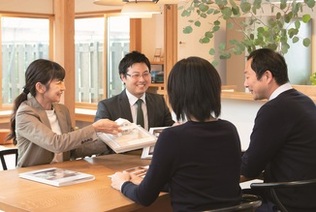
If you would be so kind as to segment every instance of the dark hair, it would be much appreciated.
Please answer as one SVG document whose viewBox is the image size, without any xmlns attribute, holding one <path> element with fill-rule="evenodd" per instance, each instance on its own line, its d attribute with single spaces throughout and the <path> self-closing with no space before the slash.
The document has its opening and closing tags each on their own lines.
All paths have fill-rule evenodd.
<svg viewBox="0 0 316 212">
<path fill-rule="evenodd" d="M 272 75 L 275 79 L 278 85 L 281 85 L 285 83 L 289 82 L 287 65 L 283 56 L 280 54 L 270 49 L 266 48 L 262 48 L 251 52 L 247 59 L 248 60 L 252 59 L 251 68 L 256 72 L 257 80 L 261 79 L 262 75 L 268 70 L 272 73 Z"/>
<path fill-rule="evenodd" d="M 23 101 L 27 100 L 28 93 L 35 97 L 36 95 L 36 83 L 39 82 L 44 85 L 49 89 L 49 83 L 54 79 L 63 80 L 65 77 L 65 71 L 63 67 L 57 63 L 49 60 L 39 59 L 34 61 L 30 64 L 26 70 L 25 75 L 25 85 L 22 93 L 14 99 L 13 111 L 10 122 L 11 133 L 8 136 L 7 140 L 13 139 L 14 144 L 16 144 L 15 121 L 16 112 L 20 105 Z"/>
<path fill-rule="evenodd" d="M 176 115 L 177 120 L 184 120 L 185 118 L 190 119 L 191 116 L 195 117 L 198 121 L 204 121 L 211 117 L 212 113 L 216 117 L 220 116 L 221 109 L 221 80 L 217 71 L 209 61 L 199 57 L 189 57 L 189 58 L 178 61 L 174 66 L 169 74 L 167 88 L 169 100 L 172 108 Z"/>
<path fill-rule="evenodd" d="M 132 51 L 124 56 L 124 58 L 120 61 L 119 66 L 119 75 L 124 74 L 122 75 L 126 76 L 127 70 L 129 67 L 136 63 L 145 63 L 147 66 L 149 70 L 150 73 L 151 69 L 151 65 L 148 58 L 143 54 L 137 51 Z"/>
</svg>

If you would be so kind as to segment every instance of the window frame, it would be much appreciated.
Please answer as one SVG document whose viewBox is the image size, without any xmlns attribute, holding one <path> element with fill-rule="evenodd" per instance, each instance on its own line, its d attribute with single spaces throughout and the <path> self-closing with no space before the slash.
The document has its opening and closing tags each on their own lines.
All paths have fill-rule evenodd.
<svg viewBox="0 0 316 212">
<path fill-rule="evenodd" d="M 17 13 L 11 12 L 0 12 L 0 17 L 30 18 L 47 18 L 49 22 L 49 51 L 48 55 L 49 59 L 53 60 L 54 52 L 54 27 L 55 15 L 53 14 L 22 13 L 18 12 Z M 141 19 L 130 19 L 130 50 L 136 50 L 141 51 Z M 11 113 L 12 113 L 13 104 L 2 104 L 2 92 L 1 90 L 0 99 L 0 124 L 6 124 L 10 122 Z M 87 13 L 76 13 L 74 18 L 87 17 L 85 18 L 94 17 L 98 17 L 102 16 L 105 18 L 109 16 L 120 15 L 120 11 L 114 11 L 99 12 Z M 75 108 L 91 110 L 97 110 L 97 103 L 83 103 L 75 102 Z M 105 73 L 105 81 L 104 98 L 107 98 L 107 78 L 106 80 L 107 75 Z M 0 76 L 2 80 L 2 54 L 0 54 Z M 104 61 L 103 72 L 107 71 L 106 70 L 107 64 L 106 58 Z M 105 51 L 107 48 L 106 35 L 104 36 L 105 42 L 104 40 L 104 44 Z M 2 52 L 2 45 L 0 45 L 0 52 Z M 0 32 L 0 41 L 2 44 L 1 34 Z M 88 115 L 90 121 L 92 115 Z M 2 88 L 2 81 L 0 81 L 0 85 Z M 77 122 L 77 113 L 76 114 L 75 118 Z M 1 29 L 1 20 L 0 22 L 0 31 Z M 103 55 L 106 57 L 106 54 Z"/>
<path fill-rule="evenodd" d="M 103 99 L 107 98 L 107 88 L 107 77 L 108 77 L 106 72 L 107 62 L 107 35 L 106 37 L 107 31 L 107 23 L 106 19 L 111 16 L 121 16 L 120 11 L 109 11 L 105 12 L 99 13 L 92 12 L 94 13 L 81 13 L 75 14 L 75 19 L 78 18 L 89 18 L 104 17 L 105 21 L 104 34 L 104 43 L 103 50 L 104 52 L 103 69 L 102 71 L 105 73 L 104 78 L 105 82 L 103 92 Z M 139 19 L 130 19 L 130 49 L 137 50 L 141 51 L 141 30 L 139 30 L 141 27 L 141 20 Z M 97 108 L 98 103 L 76 102 L 75 100 L 75 108 L 78 109 L 96 110 Z M 77 113 L 76 116 L 77 118 Z"/>
<path fill-rule="evenodd" d="M 53 37 L 53 27 L 54 15 L 48 14 L 25 13 L 11 13 L 1 12 L 0 15 L 1 19 L 2 17 L 21 18 L 28 18 L 37 19 L 35 18 L 44 19 L 48 19 L 49 25 L 48 30 L 49 28 L 49 39 L 48 44 L 49 46 L 48 59 L 51 59 L 54 52 L 53 51 L 53 45 L 54 45 L 52 37 Z M 0 80 L 0 86 L 1 90 L 0 97 L 0 109 L 1 115 L 0 113 L 1 118 L 3 115 L 6 120 L 7 120 L 8 113 L 9 115 L 11 115 L 11 111 L 13 107 L 13 103 L 11 104 L 6 104 L 2 102 L 2 80 Z M 2 79 L 3 72 L 2 65 L 2 59 L 3 61 L 2 54 L 2 35 L 1 37 L 2 23 L 0 18 L 0 44 L 1 42 L 0 49 L 0 53 L 1 51 L 0 58 L 0 78 Z M 2 123 L 5 121 L 1 120 L 0 122 Z M 15 98 L 16 97 L 12 98 L 15 99 Z"/>
</svg>

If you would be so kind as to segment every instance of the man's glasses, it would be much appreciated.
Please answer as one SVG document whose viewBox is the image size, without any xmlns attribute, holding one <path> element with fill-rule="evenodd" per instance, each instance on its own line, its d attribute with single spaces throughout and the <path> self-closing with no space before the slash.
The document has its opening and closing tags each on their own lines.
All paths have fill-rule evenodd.
<svg viewBox="0 0 316 212">
<path fill-rule="evenodd" d="M 127 73 L 125 74 L 133 79 L 140 79 L 141 77 L 146 78 L 150 77 L 152 75 L 148 72 L 144 72 L 143 74 L 137 73 L 129 74 Z"/>
</svg>

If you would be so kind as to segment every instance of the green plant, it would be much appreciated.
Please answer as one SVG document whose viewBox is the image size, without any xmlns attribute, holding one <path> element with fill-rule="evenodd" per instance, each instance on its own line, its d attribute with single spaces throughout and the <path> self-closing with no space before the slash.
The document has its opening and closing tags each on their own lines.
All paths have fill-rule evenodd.
<svg viewBox="0 0 316 212">
<path fill-rule="evenodd" d="M 315 72 L 310 76 L 310 80 L 312 85 L 316 85 L 316 72 Z"/>
<path fill-rule="evenodd" d="M 221 21 L 227 21 L 227 28 L 236 28 L 245 35 L 243 40 L 230 40 L 228 44 L 224 43 L 220 44 L 218 49 L 210 48 L 209 53 L 211 55 L 219 54 L 219 59 L 226 59 L 230 58 L 232 54 L 239 55 L 246 51 L 250 52 L 258 48 L 267 47 L 285 54 L 290 47 L 289 40 L 294 43 L 301 41 L 304 46 L 308 47 L 311 43 L 310 38 L 300 38 L 298 34 L 301 24 L 300 20 L 307 24 L 311 19 L 310 13 L 304 13 L 304 9 L 310 8 L 312 12 L 315 5 L 315 0 L 304 0 L 304 2 L 282 0 L 277 4 L 272 2 L 272 0 L 254 0 L 251 2 L 247 0 L 235 1 L 237 0 L 192 0 L 179 7 L 182 17 L 189 17 L 195 13 L 194 19 L 189 19 L 188 25 L 183 29 L 183 33 L 188 34 L 193 32 L 194 27 L 200 27 L 206 23 L 210 25 L 208 30 L 205 31 L 204 36 L 199 39 L 199 42 L 205 44 L 209 43 L 215 35 L 221 28 Z M 263 6 L 268 7 L 271 13 L 276 14 L 265 22 L 263 20 Z M 234 18 L 239 18 L 241 17 L 247 17 L 241 24 L 234 22 Z M 212 17 L 213 21 L 209 21 L 208 17 Z"/>
</svg>

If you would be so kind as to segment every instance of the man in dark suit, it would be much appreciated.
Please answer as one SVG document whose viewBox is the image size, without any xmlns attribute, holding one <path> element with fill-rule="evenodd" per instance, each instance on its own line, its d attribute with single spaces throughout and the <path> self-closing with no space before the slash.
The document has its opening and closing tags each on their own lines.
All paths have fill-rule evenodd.
<svg viewBox="0 0 316 212">
<path fill-rule="evenodd" d="M 135 123 L 137 123 L 137 108 L 138 110 L 137 100 L 141 99 L 142 101 L 141 108 L 143 112 L 144 126 L 147 130 L 152 127 L 157 127 L 170 126 L 174 124 L 168 106 L 167 106 L 163 96 L 156 94 L 146 92 L 151 83 L 151 66 L 147 57 L 143 54 L 137 51 L 133 51 L 125 55 L 125 57 L 120 61 L 119 68 L 119 74 L 121 79 L 124 83 L 126 88 L 119 94 L 111 98 L 102 100 L 98 104 L 95 120 L 106 118 L 114 121 L 119 118 L 123 118 Z"/>
<path fill-rule="evenodd" d="M 241 174 L 240 180 L 245 181 L 259 177 L 263 172 L 264 182 L 283 182 L 316 179 L 316 138 L 315 134 L 316 124 L 316 110 L 315 103 L 307 96 L 294 89 L 289 82 L 286 62 L 283 56 L 276 52 L 270 49 L 258 49 L 249 54 L 244 71 L 245 75 L 245 87 L 248 88 L 255 100 L 269 99 L 259 110 L 256 117 L 248 148 L 242 157 Z M 307 186 L 302 188 L 282 189 L 278 189 L 276 193 L 280 202 L 291 212 L 307 212 L 316 211 L 316 203 L 315 186 Z M 253 190 L 252 192 L 259 194 L 263 199 L 263 204 L 255 211 L 275 211 L 275 202 L 272 201 L 271 194 Z"/>
</svg>

